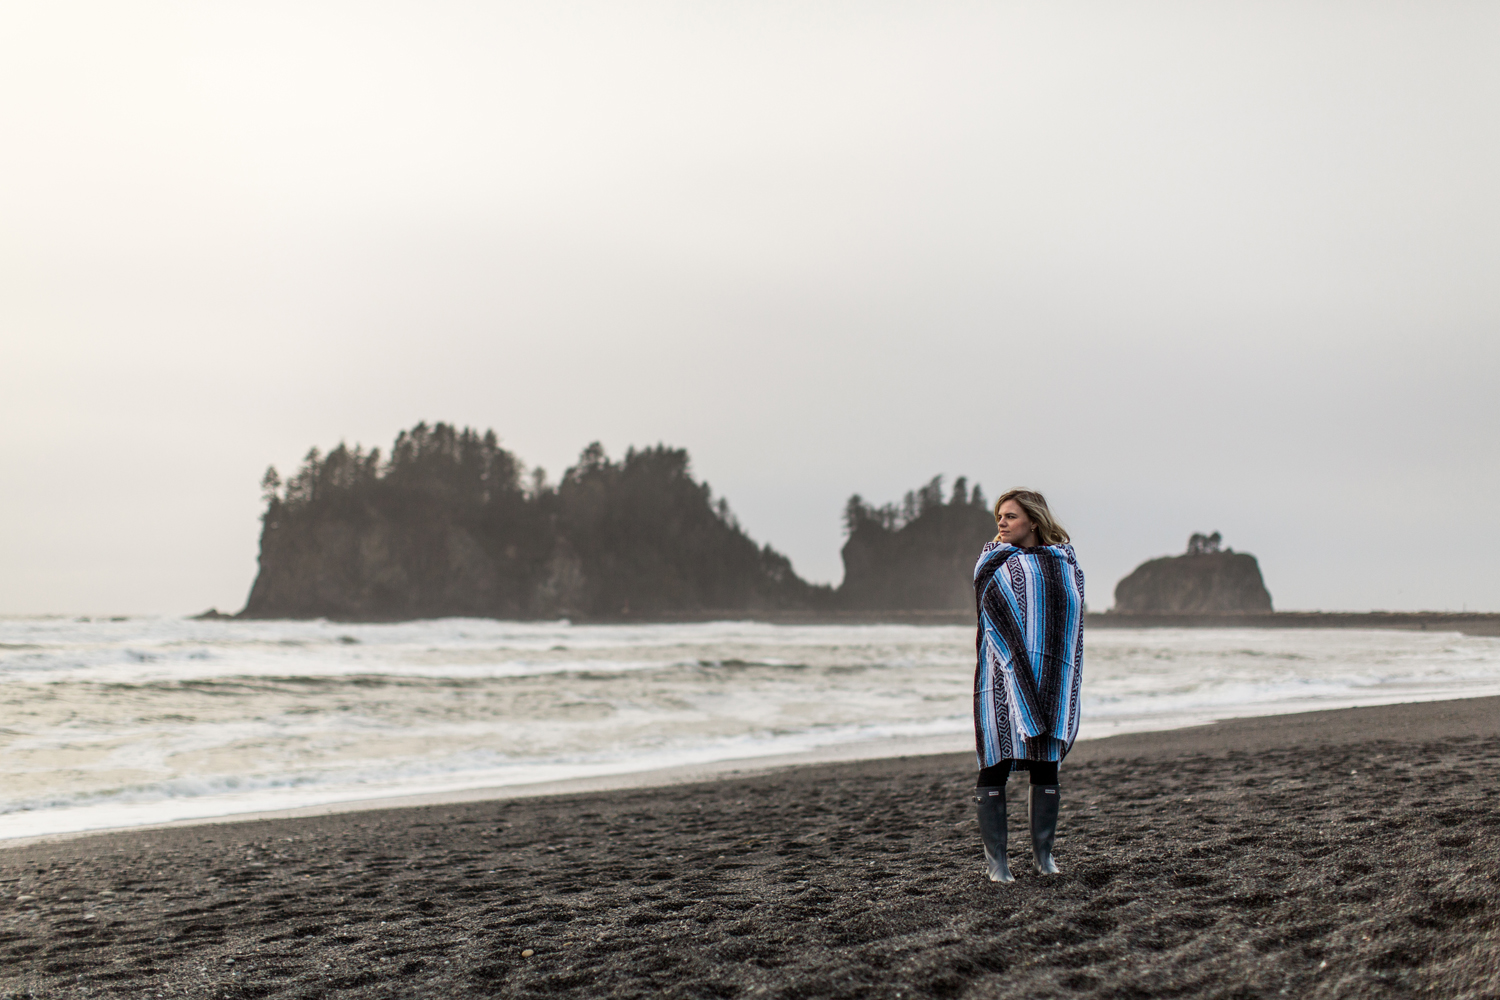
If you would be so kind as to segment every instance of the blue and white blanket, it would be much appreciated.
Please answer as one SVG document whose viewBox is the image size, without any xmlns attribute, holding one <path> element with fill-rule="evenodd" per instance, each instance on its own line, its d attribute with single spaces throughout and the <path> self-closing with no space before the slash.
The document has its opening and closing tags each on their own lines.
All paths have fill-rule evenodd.
<svg viewBox="0 0 1500 1000">
<path fill-rule="evenodd" d="M 1077 738 L 1083 651 L 1084 577 L 1071 544 L 1022 548 L 993 541 L 984 547 L 974 570 L 974 580 L 978 618 L 974 704 L 977 752 L 980 767 L 992 766 L 1010 758 L 1060 762 Z"/>
</svg>

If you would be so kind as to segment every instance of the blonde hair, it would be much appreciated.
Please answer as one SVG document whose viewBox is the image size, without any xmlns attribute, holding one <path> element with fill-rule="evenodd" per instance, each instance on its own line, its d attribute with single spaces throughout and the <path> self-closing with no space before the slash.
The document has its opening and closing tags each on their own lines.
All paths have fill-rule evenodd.
<svg viewBox="0 0 1500 1000">
<path fill-rule="evenodd" d="M 1053 518 L 1044 496 L 1038 492 L 1026 489 L 1013 489 L 1002 494 L 994 504 L 994 513 L 998 524 L 1001 506 L 1008 501 L 1015 501 L 1034 524 L 1038 538 L 1042 545 L 1056 545 L 1070 542 L 1068 532 Z M 999 541 L 1000 537 L 997 531 L 994 541 Z"/>
</svg>

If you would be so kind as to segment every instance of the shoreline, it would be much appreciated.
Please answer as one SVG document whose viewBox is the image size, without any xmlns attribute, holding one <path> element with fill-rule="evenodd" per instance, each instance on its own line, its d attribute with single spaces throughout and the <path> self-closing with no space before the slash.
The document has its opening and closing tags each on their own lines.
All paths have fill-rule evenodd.
<svg viewBox="0 0 1500 1000">
<path fill-rule="evenodd" d="M 1133 614 L 1108 611 L 1085 613 L 1085 628 L 1146 629 L 1150 628 L 1383 629 L 1449 631 L 1478 636 L 1500 636 L 1500 612 L 1414 612 L 1372 611 L 1366 612 L 1290 611 L 1191 614 L 1187 613 Z M 580 625 L 682 624 L 730 621 L 745 621 L 783 625 L 939 625 L 974 626 L 973 610 L 841 611 L 837 610 L 772 610 L 712 609 L 655 616 L 620 616 L 574 617 L 567 620 Z M 389 624 L 417 619 L 346 619 L 312 615 L 302 618 L 264 618 L 222 614 L 212 609 L 191 619 L 236 621 L 317 620 L 353 624 Z"/>
<path fill-rule="evenodd" d="M 39 844 L 53 844 L 101 836 L 458 805 L 662 789 L 854 763 L 879 764 L 921 757 L 950 757 L 972 763 L 971 737 L 968 733 L 949 736 L 905 737 L 833 745 L 800 752 L 712 761 L 580 777 L 424 793 L 406 793 L 276 809 L 185 818 L 158 823 L 55 832 L 0 839 L 0 853 Z M 1500 738 L 1500 696 L 1481 696 L 1216 719 L 1211 722 L 1080 737 L 1067 759 L 1067 766 L 1128 754 L 1159 760 L 1161 747 L 1173 747 L 1172 753 L 1229 748 L 1249 752 L 1294 741 L 1363 738 L 1368 727 L 1388 731 L 1395 719 L 1402 739 L 1430 739 L 1455 727 L 1483 732 L 1489 725 Z"/>
<path fill-rule="evenodd" d="M 807 751 L 684 764 L 615 773 L 436 792 L 412 792 L 277 809 L 186 818 L 159 823 L 55 832 L 0 839 L 0 859 L 7 850 L 42 843 L 57 843 L 91 837 L 134 832 L 339 815 L 376 811 L 572 795 L 602 794 L 633 789 L 660 789 L 721 779 L 763 774 L 794 768 L 858 761 L 964 753 L 954 745 L 967 745 L 973 737 L 963 735 L 898 738 L 834 745 Z"/>
<path fill-rule="evenodd" d="M 1080 742 L 1065 763 L 1056 877 L 1029 871 L 1024 780 L 1009 783 L 1012 884 L 1000 887 L 984 879 L 972 804 L 973 758 L 967 753 L 805 765 L 678 785 L 109 833 L 0 851 L 0 995 L 44 997 L 142 995 L 289 1000 L 572 996 L 733 1000 L 902 1000 L 961 997 L 1180 998 L 1489 996 L 1500 960 L 1500 697 L 1310 712 Z"/>
<path fill-rule="evenodd" d="M 766 739 L 716 741 L 705 748 L 669 747 L 669 751 L 526 758 L 517 752 L 472 767 L 395 769 L 352 776 L 316 774 L 302 781 L 296 772 L 266 767 L 252 774 L 253 781 L 119 787 L 96 794 L 33 796 L 34 810 L 18 810 L 0 818 L 0 850 L 49 838 L 88 836 L 101 832 L 331 814 L 429 804 L 494 800 L 682 784 L 712 777 L 826 762 L 968 751 L 968 722 L 954 714 L 968 708 L 954 700 L 931 725 L 883 727 L 907 731 L 908 738 L 882 739 L 876 727 L 768 734 Z M 1119 712 L 1121 718 L 1086 718 L 1080 737 L 1085 741 L 1133 731 L 1166 731 L 1236 716 L 1261 718 L 1348 706 L 1500 694 L 1500 679 L 1493 678 L 1495 647 L 1486 640 L 1466 641 L 1453 633 L 1333 632 L 1218 632 L 1163 631 L 1146 643 L 1197 649 L 1202 637 L 1211 648 L 1314 647 L 1331 652 L 1343 679 L 1348 649 L 1416 646 L 1440 658 L 1422 666 L 1421 676 L 1439 669 L 1444 657 L 1476 666 L 1430 684 L 1333 684 L 1307 691 L 1295 684 L 1250 691 L 1257 697 L 1142 699 L 1140 704 L 1098 705 L 1099 711 Z M 650 641 L 661 634 L 692 643 L 696 634 L 749 636 L 776 643 L 858 643 L 864 635 L 926 648 L 936 642 L 945 650 L 966 633 L 954 628 L 801 629 L 739 623 L 681 627 L 617 627 L 592 634 L 576 629 L 581 644 Z M 473 622 L 421 623 L 410 628 L 485 636 L 529 635 L 528 627 Z M 271 624 L 272 632 L 357 642 L 336 625 Z M 214 650 L 220 628 L 157 627 L 144 622 L 142 634 L 189 632 Z M 1094 641 L 1133 653 L 1144 633 L 1121 630 L 1097 634 Z M 262 637 L 264 625 L 227 626 L 234 636 Z M 379 627 L 356 632 L 368 642 L 384 642 Z M 562 698 L 577 697 L 573 684 L 564 679 Z M 365 663 L 340 664 L 337 669 L 364 671 Z M 553 636 L 567 631 L 559 625 L 539 630 Z M 952 687 L 944 664 L 943 692 Z M 921 733 L 941 735 L 910 741 Z"/>
</svg>

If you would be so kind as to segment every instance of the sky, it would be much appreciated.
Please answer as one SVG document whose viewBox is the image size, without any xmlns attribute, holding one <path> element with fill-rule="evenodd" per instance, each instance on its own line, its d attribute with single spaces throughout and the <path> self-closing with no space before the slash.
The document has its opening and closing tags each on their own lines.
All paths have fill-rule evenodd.
<svg viewBox="0 0 1500 1000">
<path fill-rule="evenodd" d="M 262 473 L 343 441 L 387 448 L 397 431 L 424 420 L 493 429 L 520 458 L 557 478 L 587 444 L 680 446 L 753 537 L 786 553 L 806 578 L 837 583 L 845 499 L 891 502 L 936 475 L 1044 490 L 1077 544 L 1093 608 L 1109 607 L 1115 583 L 1143 559 L 1182 551 L 1191 532 L 1220 530 L 1227 545 L 1256 554 L 1278 609 L 1500 609 L 1500 280 L 1500 5 L 1475 2 L 676 2 L 18 2 L 0 16 L 0 614 L 188 613 L 242 607 L 256 571 Z"/>
</svg>

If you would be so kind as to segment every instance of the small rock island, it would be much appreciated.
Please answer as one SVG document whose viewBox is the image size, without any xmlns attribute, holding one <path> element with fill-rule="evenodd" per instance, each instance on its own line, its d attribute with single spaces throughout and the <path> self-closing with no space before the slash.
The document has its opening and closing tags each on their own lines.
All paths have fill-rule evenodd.
<svg viewBox="0 0 1500 1000">
<path fill-rule="evenodd" d="M 1149 560 L 1139 566 L 1116 585 L 1114 611 L 1118 613 L 1153 614 L 1267 613 L 1272 610 L 1271 596 L 1266 588 L 1256 558 L 1252 555 L 1220 547 L 1222 539 L 1219 531 L 1209 535 L 1193 534 L 1185 554 Z"/>
</svg>

